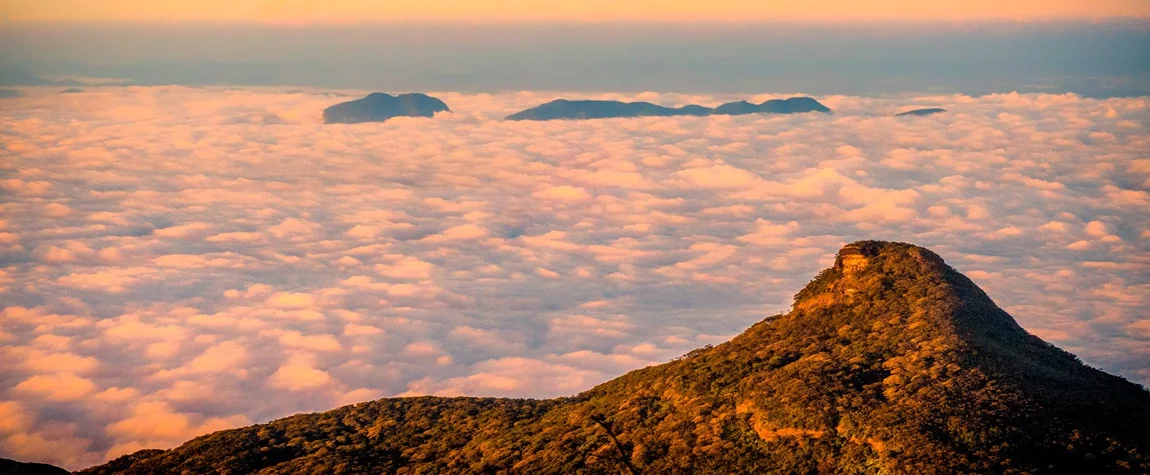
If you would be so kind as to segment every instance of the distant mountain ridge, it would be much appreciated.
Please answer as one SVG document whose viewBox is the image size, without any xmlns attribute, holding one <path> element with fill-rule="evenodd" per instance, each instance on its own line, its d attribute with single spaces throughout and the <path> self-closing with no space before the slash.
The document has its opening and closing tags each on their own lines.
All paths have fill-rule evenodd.
<svg viewBox="0 0 1150 475">
<path fill-rule="evenodd" d="M 575 100 L 559 99 L 507 116 L 505 120 L 521 120 L 594 119 L 655 116 L 659 117 L 682 116 L 741 115 L 761 113 L 782 114 L 813 112 L 831 113 L 831 110 L 811 97 L 793 97 L 786 99 L 772 99 L 759 104 L 742 101 L 727 103 L 714 108 L 696 105 L 689 105 L 677 108 L 662 106 L 646 102 L 627 102 L 603 100 Z"/>
<path fill-rule="evenodd" d="M 433 117 L 436 112 L 450 112 L 448 106 L 440 99 L 420 93 L 403 94 L 396 96 L 379 92 L 370 94 L 363 98 L 334 105 L 324 110 L 323 115 L 325 124 L 352 124 L 370 122 L 382 122 L 395 117 Z"/>
<path fill-rule="evenodd" d="M 1075 357 L 1026 332 L 971 281 L 927 249 L 903 243 L 860 241 L 841 248 L 834 262 L 796 295 L 791 312 L 766 318 L 729 342 L 696 350 L 669 363 L 636 370 L 573 397 L 546 400 L 424 397 L 383 399 L 199 437 L 175 449 L 142 451 L 81 472 L 87 474 L 235 473 L 285 474 L 422 473 L 594 474 L 819 473 L 896 474 L 1013 473 L 1147 473 L 1150 469 L 1150 393 L 1145 388 L 1081 364 Z"/>
<path fill-rule="evenodd" d="M 62 468 L 47 464 L 39 463 L 31 463 L 21 462 L 4 458 L 0 458 L 0 475 L 65 475 L 71 472 Z"/>
<path fill-rule="evenodd" d="M 911 116 L 923 116 L 947 112 L 947 110 L 942 108 L 921 108 L 907 111 L 895 114 L 896 117 Z"/>
</svg>

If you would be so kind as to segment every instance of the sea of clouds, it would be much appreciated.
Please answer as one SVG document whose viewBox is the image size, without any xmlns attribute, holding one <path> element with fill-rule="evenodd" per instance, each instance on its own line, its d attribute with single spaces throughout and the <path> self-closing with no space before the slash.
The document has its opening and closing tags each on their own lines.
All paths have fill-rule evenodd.
<svg viewBox="0 0 1150 475">
<path fill-rule="evenodd" d="M 1150 98 L 1091 100 L 1072 95 L 910 96 L 897 98 L 819 97 L 835 114 L 645 118 L 589 121 L 503 122 L 501 116 L 566 95 L 553 93 L 439 94 L 456 112 L 429 119 L 395 119 L 382 124 L 322 126 L 321 110 L 346 98 L 309 90 L 155 87 L 93 88 L 78 94 L 32 88 L 0 104 L 0 456 L 80 468 L 142 448 L 166 448 L 208 432 L 385 396 L 425 394 L 532 397 L 568 396 L 635 368 L 660 363 L 700 346 L 721 342 L 762 318 L 787 309 L 792 296 L 848 242 L 861 239 L 900 240 L 928 246 L 977 282 L 1029 331 L 1110 372 L 1150 385 Z M 710 105 L 746 97 L 643 93 L 592 97 Z M 907 108 L 937 106 L 951 112 L 927 117 L 889 117 Z"/>
</svg>

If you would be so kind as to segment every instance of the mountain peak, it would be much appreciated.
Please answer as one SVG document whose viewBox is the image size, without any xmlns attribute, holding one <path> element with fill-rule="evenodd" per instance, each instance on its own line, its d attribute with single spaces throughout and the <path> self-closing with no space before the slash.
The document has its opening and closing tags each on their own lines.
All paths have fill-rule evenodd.
<svg viewBox="0 0 1150 475">
<path fill-rule="evenodd" d="M 448 107 L 442 100 L 420 93 L 408 93 L 395 96 L 386 93 L 374 92 L 362 98 L 334 105 L 325 109 L 323 113 L 325 124 L 353 124 L 369 122 L 382 122 L 395 117 L 432 117 L 439 112 L 451 112 Z"/>
<path fill-rule="evenodd" d="M 947 268 L 945 262 L 939 255 L 928 249 L 907 243 L 869 240 L 851 243 L 844 246 L 837 252 L 834 268 L 846 274 L 851 275 L 864 271 L 871 265 L 872 261 L 877 259 L 890 260 L 903 260 L 911 262 L 920 267 L 922 272 L 931 272 L 940 271 Z"/>
<path fill-rule="evenodd" d="M 669 363 L 636 370 L 573 397 L 544 400 L 472 398 L 390 398 L 208 435 L 168 451 L 140 452 L 83 472 L 88 474 L 217 473 L 628 473 L 1148 473 L 1150 465 L 1150 391 L 1084 365 L 1073 356 L 1026 332 L 982 290 L 928 249 L 904 243 L 861 240 L 841 248 L 832 267 L 823 271 L 797 295 L 793 311 L 764 319 L 727 343 L 699 349 Z"/>
<path fill-rule="evenodd" d="M 951 274 L 960 275 L 949 267 L 939 255 L 928 249 L 908 243 L 866 240 L 854 242 L 843 246 L 836 255 L 834 265 L 820 273 L 795 296 L 795 310 L 808 309 L 815 306 L 856 303 L 860 298 L 875 301 L 899 297 L 895 295 L 889 295 L 884 291 L 891 288 L 932 287 L 952 292 Z"/>
</svg>

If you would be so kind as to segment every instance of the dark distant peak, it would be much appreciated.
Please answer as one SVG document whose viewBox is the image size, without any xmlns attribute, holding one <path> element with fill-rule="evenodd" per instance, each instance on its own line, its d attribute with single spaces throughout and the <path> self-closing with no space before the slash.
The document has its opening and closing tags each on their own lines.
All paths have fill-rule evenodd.
<svg viewBox="0 0 1150 475">
<path fill-rule="evenodd" d="M 698 116 L 703 116 L 712 114 L 713 110 L 709 108 L 703 106 L 695 105 L 687 105 L 678 109 L 679 115 Z"/>
<path fill-rule="evenodd" d="M 334 105 L 324 110 L 324 123 L 329 124 L 351 124 L 369 122 L 382 122 L 395 117 L 433 117 L 436 112 L 451 112 L 446 104 L 439 99 L 420 93 L 411 93 L 394 96 L 384 93 L 374 92 L 360 99 Z"/>
<path fill-rule="evenodd" d="M 62 91 L 61 90 L 61 94 L 74 94 L 86 92 L 82 89 L 78 88 L 69 88 Z"/>
<path fill-rule="evenodd" d="M 745 101 L 730 102 L 719 106 L 714 109 L 698 105 L 688 105 L 677 108 L 662 106 L 645 102 L 626 102 L 606 100 L 571 100 L 559 99 L 507 116 L 505 120 L 521 120 L 592 119 L 609 118 L 687 116 L 728 115 L 740 115 L 762 113 L 776 113 L 787 114 L 809 112 L 830 112 L 829 108 L 808 97 L 795 97 L 783 100 L 771 100 L 758 105 Z"/>
<path fill-rule="evenodd" d="M 788 114 L 793 113 L 818 112 L 827 113 L 832 112 L 829 108 L 810 97 L 793 97 L 781 100 L 777 99 L 767 101 L 761 104 L 760 108 L 763 112 L 774 113 L 784 113 Z"/>
<path fill-rule="evenodd" d="M 723 104 L 717 107 L 712 111 L 712 115 L 741 115 L 757 113 L 761 111 L 760 107 L 744 100 Z"/>
<path fill-rule="evenodd" d="M 908 116 L 923 116 L 946 112 L 946 109 L 940 108 L 922 108 L 920 109 L 916 109 L 896 114 L 895 117 Z"/>
<path fill-rule="evenodd" d="M 70 472 L 62 468 L 51 465 L 40 463 L 27 463 L 8 459 L 0 458 L 0 475 L 66 475 Z"/>
<path fill-rule="evenodd" d="M 623 117 L 665 116 L 675 115 L 675 109 L 665 107 L 645 102 L 632 102 L 628 103 L 608 100 L 575 100 L 557 99 L 539 106 L 508 116 L 505 120 L 542 120 L 565 119 L 593 119 Z"/>
<path fill-rule="evenodd" d="M 0 89 L 0 99 L 9 98 L 15 98 L 22 97 L 23 95 L 22 91 L 14 89 Z"/>
<path fill-rule="evenodd" d="M 362 99 L 370 102 L 383 103 L 394 101 L 411 101 L 423 103 L 430 105 L 441 105 L 445 111 L 448 107 L 440 100 L 431 96 L 421 93 L 407 93 L 394 95 L 378 92 L 369 94 Z"/>
<path fill-rule="evenodd" d="M 792 108 L 796 112 L 809 111 L 813 111 L 825 113 L 830 113 L 831 109 L 812 98 L 808 97 L 796 97 L 787 99 L 786 102 L 790 103 Z"/>
</svg>

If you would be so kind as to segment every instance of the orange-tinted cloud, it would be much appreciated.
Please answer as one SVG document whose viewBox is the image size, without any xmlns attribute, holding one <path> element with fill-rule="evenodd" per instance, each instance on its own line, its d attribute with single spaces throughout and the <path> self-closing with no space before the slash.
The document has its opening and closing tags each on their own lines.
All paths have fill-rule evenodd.
<svg viewBox="0 0 1150 475">
<path fill-rule="evenodd" d="M 55 88 L 30 88 L 24 97 L 4 101 L 16 150 L 15 190 L 40 181 L 34 192 L 0 192 L 0 254 L 12 259 L 0 274 L 0 366 L 12 376 L 0 382 L 0 454 L 82 468 L 137 449 L 170 447 L 202 432 L 385 396 L 426 393 L 542 397 L 576 393 L 599 381 L 720 340 L 786 305 L 844 242 L 869 236 L 927 244 L 985 288 L 1029 330 L 1070 349 L 1092 364 L 1146 384 L 1150 356 L 1145 251 L 1150 242 L 1145 210 L 1150 208 L 1150 160 L 1145 159 L 1150 101 L 1144 97 L 1092 99 L 1074 95 L 1024 94 L 863 97 L 819 96 L 834 115 L 640 118 L 596 121 L 502 122 L 497 117 L 560 97 L 713 105 L 742 97 L 758 103 L 776 96 L 714 96 L 674 94 L 438 93 L 455 113 L 376 125 L 322 126 L 322 109 L 339 99 L 319 90 L 284 93 L 281 88 L 94 87 L 63 100 Z M 924 118 L 891 118 L 897 112 L 932 105 L 951 112 Z M 272 126 L 234 121 L 251 115 L 278 114 L 288 123 Z M 45 220 L 47 202 L 72 210 Z"/>
</svg>

